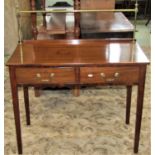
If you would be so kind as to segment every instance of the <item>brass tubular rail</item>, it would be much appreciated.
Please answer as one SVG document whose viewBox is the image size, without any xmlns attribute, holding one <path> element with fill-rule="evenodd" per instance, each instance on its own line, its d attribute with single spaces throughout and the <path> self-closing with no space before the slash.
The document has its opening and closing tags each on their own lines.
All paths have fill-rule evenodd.
<svg viewBox="0 0 155 155">
<path fill-rule="evenodd" d="M 137 20 L 138 6 L 138 0 L 136 0 L 135 6 L 135 10 L 134 23 L 134 35 L 133 39 L 136 39 L 136 32 L 137 24 Z"/>
<path fill-rule="evenodd" d="M 47 10 L 49 11 L 43 10 L 19 10 L 18 13 L 73 13 L 82 12 L 80 13 L 85 12 L 137 12 L 137 11 L 136 7 L 135 9 L 111 9 L 97 10 L 67 10 L 63 9 L 57 10 Z"/>
<path fill-rule="evenodd" d="M 23 63 L 23 52 L 22 41 L 22 37 L 21 24 L 21 16 L 19 12 L 19 8 L 18 4 L 20 3 L 17 3 L 16 6 L 16 14 L 17 20 L 18 34 L 18 43 L 20 46 L 19 45 L 20 51 L 20 55 L 21 63 Z"/>
</svg>

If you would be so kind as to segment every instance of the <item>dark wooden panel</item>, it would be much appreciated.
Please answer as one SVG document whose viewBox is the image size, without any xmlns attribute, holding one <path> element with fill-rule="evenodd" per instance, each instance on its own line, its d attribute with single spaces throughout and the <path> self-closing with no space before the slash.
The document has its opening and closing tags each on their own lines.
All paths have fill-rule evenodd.
<svg viewBox="0 0 155 155">
<path fill-rule="evenodd" d="M 81 0 L 81 9 L 114 9 L 115 7 L 115 0 Z"/>
<path fill-rule="evenodd" d="M 111 38 L 133 38 L 134 36 L 134 32 L 105 32 L 91 33 L 84 32 L 82 33 L 81 34 L 81 38 L 84 39 L 101 39 L 106 38 L 104 39 Z"/>
</svg>

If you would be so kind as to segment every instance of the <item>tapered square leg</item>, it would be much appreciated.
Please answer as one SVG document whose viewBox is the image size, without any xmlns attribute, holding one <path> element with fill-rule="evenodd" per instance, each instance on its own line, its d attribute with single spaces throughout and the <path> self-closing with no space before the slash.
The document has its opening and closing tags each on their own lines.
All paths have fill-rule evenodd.
<svg viewBox="0 0 155 155">
<path fill-rule="evenodd" d="M 11 67 L 9 68 L 10 76 L 11 87 L 12 95 L 12 99 L 14 114 L 15 123 L 16 135 L 17 141 L 18 153 L 21 154 L 22 154 L 23 150 L 22 152 L 22 143 L 21 132 L 20 117 L 19 105 L 18 98 L 18 88 L 16 83 L 15 70 L 15 69 Z"/>
<path fill-rule="evenodd" d="M 41 89 L 37 88 L 39 87 L 34 87 L 35 98 L 36 97 L 40 97 L 41 95 Z"/>
<path fill-rule="evenodd" d="M 140 69 L 139 78 L 138 90 L 137 95 L 138 93 L 137 98 L 137 102 L 136 117 L 135 131 L 134 146 L 134 153 L 138 153 L 139 144 L 140 136 L 141 125 L 142 115 L 143 105 L 144 89 L 145 79 L 146 69 L 145 65 L 143 68 L 143 65 Z"/>
<path fill-rule="evenodd" d="M 131 102 L 132 88 L 132 86 L 127 86 L 127 91 L 126 104 L 126 124 L 129 124 L 130 122 L 130 116 Z"/>
<path fill-rule="evenodd" d="M 30 125 L 30 111 L 29 104 L 29 100 L 28 87 L 26 86 L 23 87 L 24 95 L 25 108 L 26 116 L 26 121 L 27 125 Z"/>
<path fill-rule="evenodd" d="M 75 97 L 76 97 L 80 96 L 80 87 L 78 86 L 74 86 L 72 92 Z"/>
</svg>

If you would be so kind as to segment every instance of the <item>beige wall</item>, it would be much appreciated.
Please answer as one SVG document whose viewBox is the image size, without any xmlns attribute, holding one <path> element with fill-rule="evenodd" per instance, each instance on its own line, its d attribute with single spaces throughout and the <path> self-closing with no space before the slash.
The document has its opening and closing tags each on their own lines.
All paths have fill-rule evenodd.
<svg viewBox="0 0 155 155">
<path fill-rule="evenodd" d="M 16 46 L 18 42 L 18 37 L 17 24 L 15 8 L 16 4 L 16 0 L 5 0 L 4 3 L 4 52 L 7 53 L 12 53 Z M 30 17 L 29 19 L 28 15 L 22 15 L 22 24 L 21 29 L 22 27 L 23 38 L 26 39 L 31 38 L 31 32 Z M 29 9 L 29 0 L 19 0 L 20 2 L 20 8 L 23 9 Z"/>
</svg>

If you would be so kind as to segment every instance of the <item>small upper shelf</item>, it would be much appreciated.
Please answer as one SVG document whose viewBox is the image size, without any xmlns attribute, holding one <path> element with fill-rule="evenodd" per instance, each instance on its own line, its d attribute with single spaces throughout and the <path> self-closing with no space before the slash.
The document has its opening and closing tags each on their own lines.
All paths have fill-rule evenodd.
<svg viewBox="0 0 155 155">
<path fill-rule="evenodd" d="M 34 39 L 66 39 L 81 38 L 85 38 L 89 39 L 94 38 L 133 38 L 134 36 L 134 27 L 130 22 L 124 15 L 123 13 L 119 12 L 94 12 L 90 13 L 86 12 L 87 13 L 43 13 L 43 21 L 42 25 L 37 27 L 37 17 L 36 13 L 31 14 L 33 34 Z M 74 10 L 72 9 L 78 10 L 82 9 L 86 10 L 101 9 L 115 9 L 115 0 L 74 0 L 73 7 L 67 6 L 68 7 L 63 7 L 63 9 L 68 10 Z M 44 10 L 57 10 L 62 9 L 62 7 L 54 6 L 47 7 L 45 4 L 45 0 L 41 0 L 41 8 Z M 35 0 L 30 0 L 31 2 L 31 9 L 34 10 L 36 9 L 36 5 Z"/>
</svg>

